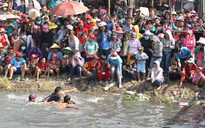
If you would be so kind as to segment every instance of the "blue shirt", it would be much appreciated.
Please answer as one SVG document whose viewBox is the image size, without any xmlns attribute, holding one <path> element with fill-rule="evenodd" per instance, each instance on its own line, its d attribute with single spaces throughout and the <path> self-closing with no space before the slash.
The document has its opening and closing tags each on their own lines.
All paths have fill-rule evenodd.
<svg viewBox="0 0 205 128">
<path fill-rule="evenodd" d="M 87 41 L 84 47 L 87 51 L 89 54 L 93 54 L 99 47 L 97 42 L 92 42 L 94 43 L 88 42 Z"/>
<path fill-rule="evenodd" d="M 143 52 L 141 55 L 139 52 L 136 54 L 136 59 L 147 59 L 148 58 L 147 54 Z M 141 65 L 145 65 L 146 64 L 146 60 L 141 60 L 143 61 L 137 61 L 137 65 L 140 66 Z"/>
<path fill-rule="evenodd" d="M 107 25 L 109 31 L 112 31 L 113 30 L 113 26 L 112 22 L 108 22 Z"/>
<path fill-rule="evenodd" d="M 13 58 L 11 62 L 11 65 L 15 66 L 17 68 L 21 68 L 21 66 L 25 63 L 26 63 L 25 59 L 23 58 L 20 59 L 20 61 L 17 61 L 16 58 Z"/>
<path fill-rule="evenodd" d="M 100 49 L 105 50 L 111 49 L 110 48 L 110 42 L 109 44 L 110 40 L 110 36 L 106 33 L 102 34 L 101 32 L 99 35 L 98 33 L 98 39 L 100 43 L 99 45 Z"/>
<path fill-rule="evenodd" d="M 24 6 L 23 8 L 21 5 L 17 7 L 17 10 L 23 13 L 26 13 L 26 7 Z"/>
<path fill-rule="evenodd" d="M 110 54 L 107 58 L 107 63 L 111 65 L 112 66 L 116 66 L 118 71 L 119 71 L 120 74 L 122 74 L 122 58 L 121 60 L 120 56 L 114 57 L 112 58 Z"/>
<path fill-rule="evenodd" d="M 8 35 L 12 34 L 15 30 L 14 28 L 9 26 L 7 29 L 7 33 Z M 13 22 L 12 23 L 13 25 L 17 27 L 18 27 L 18 23 L 15 21 Z M 7 24 L 10 24 L 11 22 L 8 21 Z"/>
<path fill-rule="evenodd" d="M 182 54 L 181 55 L 177 54 L 175 55 L 176 59 L 186 59 L 190 53 L 190 57 L 193 58 L 193 55 L 190 50 L 186 47 L 182 47 L 181 50 L 182 50 Z"/>
</svg>

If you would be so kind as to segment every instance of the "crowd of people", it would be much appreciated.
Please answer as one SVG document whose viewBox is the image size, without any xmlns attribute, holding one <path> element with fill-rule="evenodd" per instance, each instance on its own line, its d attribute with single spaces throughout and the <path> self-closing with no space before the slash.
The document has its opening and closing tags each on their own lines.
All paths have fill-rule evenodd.
<svg viewBox="0 0 205 128">
<path fill-rule="evenodd" d="M 204 31 L 205 26 L 204 19 L 199 17 L 194 10 L 174 11 L 168 7 L 163 10 L 158 10 L 154 7 L 149 7 L 149 16 L 143 16 L 140 9 L 135 9 L 132 17 L 128 16 L 123 9 L 120 2 L 116 2 L 112 15 L 108 15 L 107 11 L 103 11 L 92 9 L 84 14 L 72 16 L 58 16 L 54 14 L 44 6 L 39 10 L 32 5 L 28 12 L 22 9 L 17 8 L 18 12 L 10 9 L 7 3 L 1 4 L 0 35 L 0 73 L 5 78 L 12 79 L 14 73 L 21 74 L 21 80 L 24 81 L 27 73 L 31 79 L 39 80 L 40 76 L 55 77 L 59 78 L 61 73 L 68 73 L 67 82 L 69 82 L 75 77 L 81 78 L 83 76 L 91 77 L 94 81 L 98 81 L 99 84 L 112 82 L 116 81 L 121 89 L 123 87 L 122 79 L 137 80 L 140 82 L 151 81 L 153 86 L 157 88 L 166 80 L 180 80 L 180 87 L 187 80 L 202 87 L 205 84 L 204 67 L 205 56 L 204 55 L 205 36 Z M 21 4 L 24 4 L 24 0 L 21 0 Z"/>
</svg>

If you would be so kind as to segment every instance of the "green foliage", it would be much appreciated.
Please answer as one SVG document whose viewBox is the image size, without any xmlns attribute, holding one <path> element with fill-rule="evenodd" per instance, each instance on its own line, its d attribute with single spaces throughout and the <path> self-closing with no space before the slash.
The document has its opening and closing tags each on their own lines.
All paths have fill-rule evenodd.
<svg viewBox="0 0 205 128">
<path fill-rule="evenodd" d="M 140 96 L 136 93 L 132 95 L 130 95 L 128 94 L 124 96 L 125 100 L 139 100 L 140 98 Z"/>
<path fill-rule="evenodd" d="M 0 78 L 0 88 L 3 89 L 7 89 L 11 87 L 11 82 L 7 79 Z"/>
<path fill-rule="evenodd" d="M 159 103 L 159 104 L 164 103 L 170 106 L 173 105 L 173 101 L 167 98 L 166 96 L 162 95 L 154 95 L 153 93 L 153 97 L 152 97 L 154 101 L 154 102 Z"/>
<path fill-rule="evenodd" d="M 50 81 L 46 81 L 41 84 L 43 85 L 39 87 L 40 92 L 41 91 L 45 91 L 48 92 L 49 90 L 49 92 L 52 91 L 53 91 L 54 87 L 54 82 Z"/>
</svg>

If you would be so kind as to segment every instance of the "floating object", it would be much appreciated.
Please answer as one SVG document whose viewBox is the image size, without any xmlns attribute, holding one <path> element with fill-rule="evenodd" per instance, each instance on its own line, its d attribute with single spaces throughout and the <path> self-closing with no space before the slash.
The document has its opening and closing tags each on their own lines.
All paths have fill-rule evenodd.
<svg viewBox="0 0 205 128">
<path fill-rule="evenodd" d="M 191 105 L 187 102 L 179 102 L 179 106 L 189 106 Z"/>
<path fill-rule="evenodd" d="M 110 83 L 112 84 L 109 84 L 105 87 L 104 88 L 105 91 L 108 90 L 116 84 L 114 83 Z"/>
<path fill-rule="evenodd" d="M 136 93 L 137 92 L 131 91 L 125 91 L 129 94 L 132 95 Z"/>
</svg>

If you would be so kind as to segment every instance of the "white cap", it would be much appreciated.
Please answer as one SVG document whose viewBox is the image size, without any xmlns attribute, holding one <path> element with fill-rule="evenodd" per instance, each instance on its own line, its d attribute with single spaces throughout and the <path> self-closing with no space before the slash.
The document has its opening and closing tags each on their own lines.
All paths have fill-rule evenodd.
<svg viewBox="0 0 205 128">
<path fill-rule="evenodd" d="M 98 24 L 99 27 L 106 26 L 108 26 L 106 25 L 108 24 L 103 21 Z"/>
<path fill-rule="evenodd" d="M 73 26 L 71 25 L 67 25 L 66 27 L 68 28 L 66 29 L 73 30 Z"/>
<path fill-rule="evenodd" d="M 176 11 L 174 11 L 170 14 L 174 15 L 177 15 Z"/>
</svg>

